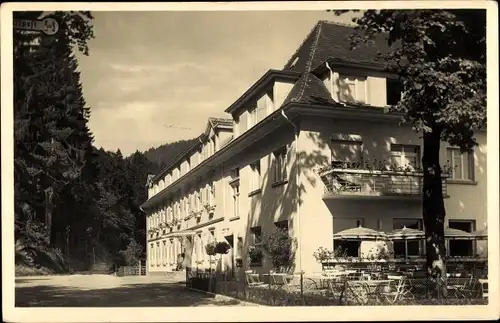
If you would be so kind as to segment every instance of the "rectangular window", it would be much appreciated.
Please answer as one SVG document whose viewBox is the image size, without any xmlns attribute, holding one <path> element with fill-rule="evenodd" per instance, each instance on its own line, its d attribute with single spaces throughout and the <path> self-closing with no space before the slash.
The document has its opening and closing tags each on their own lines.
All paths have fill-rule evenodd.
<svg viewBox="0 0 500 323">
<path fill-rule="evenodd" d="M 233 129 L 234 137 L 236 137 L 240 135 L 240 131 L 239 127 L 240 127 L 239 121 L 239 117 L 235 116 L 233 119 Z"/>
<path fill-rule="evenodd" d="M 244 133 L 248 130 L 249 114 L 248 112 L 244 112 L 240 115 L 239 120 L 239 133 L 240 135 Z"/>
<path fill-rule="evenodd" d="M 250 165 L 251 171 L 252 173 L 250 179 L 250 186 L 252 192 L 261 188 L 261 172 L 260 159 Z"/>
<path fill-rule="evenodd" d="M 238 182 L 231 185 L 232 190 L 233 202 L 233 216 L 235 217 L 239 217 L 239 205 L 240 201 L 239 194 L 240 196 L 239 189 L 239 182 Z"/>
<path fill-rule="evenodd" d="M 203 234 L 199 233 L 196 236 L 196 259 L 197 261 L 201 261 L 203 260 L 202 247 L 202 235 Z"/>
<path fill-rule="evenodd" d="M 449 248 L 448 248 L 450 256 L 461 257 L 470 257 L 474 255 L 474 245 L 473 240 L 454 239 L 449 241 Z M 475 220 L 449 220 L 449 228 L 461 230 L 469 233 L 475 230 Z"/>
<path fill-rule="evenodd" d="M 257 107 L 256 105 L 248 109 L 248 119 L 247 121 L 248 125 L 248 129 L 249 129 L 255 125 L 258 121 L 257 120 Z"/>
<path fill-rule="evenodd" d="M 255 227 L 250 228 L 250 230 L 252 242 L 253 245 L 260 245 L 262 242 L 262 234 L 261 227 L 259 226 Z"/>
<path fill-rule="evenodd" d="M 212 181 L 210 187 L 209 186 L 210 192 L 210 203 L 212 206 L 215 205 L 215 183 L 216 182 Z"/>
<path fill-rule="evenodd" d="M 213 228 L 211 229 L 209 229 L 209 236 L 208 243 L 212 243 L 216 241 L 215 233 L 215 229 Z"/>
<path fill-rule="evenodd" d="M 339 78 L 339 97 L 340 101 L 349 102 L 356 102 L 365 103 L 367 95 L 366 94 L 367 90 L 366 89 L 366 77 L 349 76 L 341 75 Z"/>
<path fill-rule="evenodd" d="M 396 79 L 392 79 L 388 78 L 387 80 L 386 78 L 386 104 L 391 106 L 394 105 L 398 104 L 400 100 L 401 100 L 403 87 L 400 81 Z"/>
<path fill-rule="evenodd" d="M 421 219 L 399 218 L 393 218 L 393 229 L 395 230 L 405 228 L 403 227 L 420 230 L 423 230 L 423 223 Z M 424 250 L 423 245 L 423 241 L 415 240 L 407 240 L 406 244 L 408 252 L 407 256 L 417 256 L 422 255 Z M 400 240 L 394 240 L 394 251 L 395 257 L 405 257 L 405 242 Z"/>
<path fill-rule="evenodd" d="M 419 168 L 421 159 L 420 154 L 420 146 L 415 145 L 411 145 L 391 144 L 391 163 L 394 167 L 409 168 L 410 170 L 414 170 Z"/>
<path fill-rule="evenodd" d="M 357 162 L 361 160 L 362 156 L 362 149 L 363 143 L 360 141 L 342 140 L 332 139 L 330 144 L 332 165 L 334 167 L 339 166 L 345 162 Z"/>
<path fill-rule="evenodd" d="M 239 179 L 240 175 L 240 172 L 238 167 L 234 169 L 231 172 L 231 180 L 235 180 Z"/>
<path fill-rule="evenodd" d="M 447 161 L 451 168 L 451 178 L 456 180 L 474 181 L 474 157 L 473 152 L 468 152 L 462 153 L 459 148 L 447 148 Z"/>
<path fill-rule="evenodd" d="M 284 220 L 282 221 L 276 222 L 274 223 L 276 227 L 281 229 L 284 230 L 288 231 L 289 227 L 288 220 Z"/>
<path fill-rule="evenodd" d="M 287 148 L 286 146 L 275 152 L 274 153 L 274 169 L 273 173 L 274 177 L 274 182 L 278 182 L 285 181 L 287 178 L 287 170 L 286 166 L 287 162 Z"/>
<path fill-rule="evenodd" d="M 257 101 L 256 111 L 255 113 L 256 119 L 254 123 L 254 125 L 265 119 L 265 118 L 267 114 L 266 99 L 266 95 L 265 95 Z"/>
<path fill-rule="evenodd" d="M 360 249 L 361 241 L 341 240 L 334 240 L 334 250 L 338 251 L 340 254 L 344 255 L 344 254 L 348 257 L 360 257 Z"/>
</svg>

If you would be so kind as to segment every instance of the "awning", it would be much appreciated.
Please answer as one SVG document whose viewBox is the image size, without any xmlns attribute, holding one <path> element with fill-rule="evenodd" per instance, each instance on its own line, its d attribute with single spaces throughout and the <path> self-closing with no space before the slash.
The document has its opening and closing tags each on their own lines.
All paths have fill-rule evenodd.
<svg viewBox="0 0 500 323">
<path fill-rule="evenodd" d="M 173 232 L 166 235 L 167 238 L 172 237 L 181 237 L 192 236 L 196 234 L 196 232 L 191 230 L 182 230 L 184 231 Z"/>
<path fill-rule="evenodd" d="M 334 234 L 333 237 L 334 240 L 352 239 L 361 240 L 370 240 L 368 239 L 377 240 L 381 239 L 383 240 L 387 239 L 387 235 L 383 232 L 380 232 L 372 229 L 366 228 L 359 226 L 359 227 L 347 229 L 340 232 Z"/>
</svg>

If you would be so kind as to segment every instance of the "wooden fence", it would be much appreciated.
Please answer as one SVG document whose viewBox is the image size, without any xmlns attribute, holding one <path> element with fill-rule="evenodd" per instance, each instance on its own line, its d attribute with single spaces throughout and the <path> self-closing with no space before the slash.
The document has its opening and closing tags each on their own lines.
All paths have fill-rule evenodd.
<svg viewBox="0 0 500 323">
<path fill-rule="evenodd" d="M 139 263 L 138 265 L 134 266 L 123 266 L 118 268 L 117 275 L 118 276 L 122 277 L 123 276 L 145 276 L 146 274 L 146 268 L 147 268 L 145 264 Z"/>
</svg>

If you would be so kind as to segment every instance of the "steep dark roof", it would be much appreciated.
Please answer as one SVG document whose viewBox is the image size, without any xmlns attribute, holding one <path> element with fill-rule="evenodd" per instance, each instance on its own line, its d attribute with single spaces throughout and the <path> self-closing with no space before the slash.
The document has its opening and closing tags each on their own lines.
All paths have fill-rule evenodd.
<svg viewBox="0 0 500 323">
<path fill-rule="evenodd" d="M 335 104 L 335 102 L 332 98 L 328 90 L 325 86 L 324 83 L 313 74 L 311 73 L 304 73 L 302 77 L 295 83 L 290 92 L 284 101 L 283 105 L 293 102 L 308 103 L 314 103 Z"/>
<path fill-rule="evenodd" d="M 301 78 L 296 82 L 283 104 L 292 102 L 307 103 L 316 103 L 329 105 L 337 103 L 332 99 L 331 95 L 323 82 L 312 73 L 328 61 L 334 61 L 338 63 L 355 65 L 361 65 L 365 67 L 370 66 L 379 68 L 388 63 L 378 58 L 378 52 L 383 53 L 388 53 L 391 49 L 388 45 L 384 35 L 377 35 L 373 44 L 361 44 L 355 49 L 351 50 L 351 43 L 350 36 L 354 33 L 362 33 L 362 31 L 357 31 L 353 27 L 326 21 L 319 21 L 314 27 L 294 54 L 282 70 L 298 72 L 302 74 Z"/>
<path fill-rule="evenodd" d="M 315 68 L 330 58 L 337 58 L 346 60 L 378 63 L 382 62 L 377 57 L 377 52 L 386 53 L 391 50 L 387 43 L 385 35 L 381 34 L 375 37 L 374 44 L 360 44 L 356 49 L 351 50 L 350 34 L 357 33 L 362 35 L 362 31 L 356 30 L 352 27 L 327 21 L 319 21 L 284 67 L 283 70 L 297 71 L 303 73 Z"/>
</svg>

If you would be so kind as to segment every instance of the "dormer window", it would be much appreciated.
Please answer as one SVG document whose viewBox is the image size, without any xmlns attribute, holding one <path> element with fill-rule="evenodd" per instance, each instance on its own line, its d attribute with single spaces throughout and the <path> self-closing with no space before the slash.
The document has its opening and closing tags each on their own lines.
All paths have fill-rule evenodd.
<svg viewBox="0 0 500 323">
<path fill-rule="evenodd" d="M 353 102 L 366 103 L 367 94 L 366 83 L 366 77 L 353 76 L 343 75 L 339 75 L 339 84 L 338 88 L 340 101 L 347 102 Z"/>
</svg>

